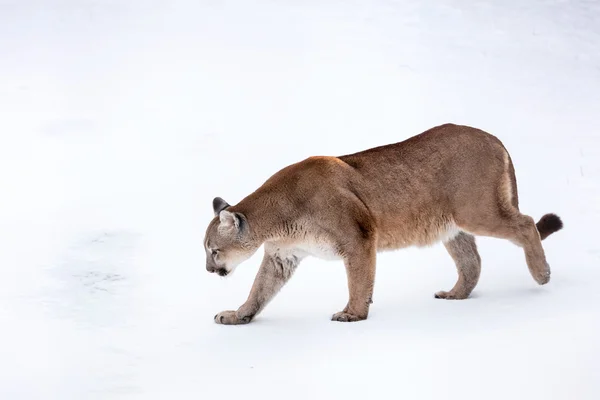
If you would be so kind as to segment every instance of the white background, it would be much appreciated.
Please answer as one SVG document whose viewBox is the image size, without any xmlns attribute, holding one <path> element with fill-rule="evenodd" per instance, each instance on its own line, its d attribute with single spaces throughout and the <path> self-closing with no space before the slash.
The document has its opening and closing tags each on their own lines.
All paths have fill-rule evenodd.
<svg viewBox="0 0 600 400">
<path fill-rule="evenodd" d="M 600 295 L 598 289 L 600 267 L 600 6 L 592 1 L 296 1 L 13 1 L 0 2 L 0 399 L 305 399 L 309 398 L 430 399 L 600 399 Z M 529 275 L 521 249 L 505 241 L 478 238 L 483 274 L 471 300 L 453 302 L 433 299 L 434 291 L 450 289 L 457 279 L 454 264 L 441 245 L 379 255 L 374 301 L 368 321 L 348 325 L 328 321 L 348 301 L 343 263 L 306 259 L 288 286 L 251 325 L 234 327 L 214 325 L 213 316 L 219 311 L 237 308 L 246 298 L 261 257 L 259 253 L 226 279 L 205 272 L 202 238 L 212 216 L 211 199 L 220 195 L 234 205 L 282 167 L 312 155 L 340 155 L 399 141 L 447 121 L 475 126 L 498 136 L 509 150 L 516 166 L 522 211 L 537 219 L 547 211 L 562 216 L 566 228 L 543 242 L 553 274 L 550 284 L 539 288 Z"/>
</svg>

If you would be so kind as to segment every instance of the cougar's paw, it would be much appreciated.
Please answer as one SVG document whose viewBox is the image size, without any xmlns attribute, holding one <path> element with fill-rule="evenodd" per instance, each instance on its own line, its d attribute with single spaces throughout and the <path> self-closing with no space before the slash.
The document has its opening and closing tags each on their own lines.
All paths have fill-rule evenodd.
<svg viewBox="0 0 600 400">
<path fill-rule="evenodd" d="M 345 322 L 353 322 L 360 321 L 366 319 L 366 317 L 360 317 L 343 311 L 334 314 L 331 319 L 332 321 Z"/>
<path fill-rule="evenodd" d="M 465 299 L 469 296 L 461 293 L 457 293 L 452 291 L 448 292 L 444 291 L 439 291 L 434 294 L 435 298 L 439 299 L 456 300 L 460 300 Z"/>
<path fill-rule="evenodd" d="M 238 318 L 238 317 L 235 311 L 223 311 L 214 316 L 214 320 L 217 324 L 230 325 L 246 324 L 251 321 L 251 317 Z"/>
<path fill-rule="evenodd" d="M 551 275 L 551 271 L 549 266 L 546 262 L 545 267 L 545 268 L 540 271 L 533 274 L 532 274 L 537 283 L 541 285 L 547 284 L 550 280 Z"/>
</svg>

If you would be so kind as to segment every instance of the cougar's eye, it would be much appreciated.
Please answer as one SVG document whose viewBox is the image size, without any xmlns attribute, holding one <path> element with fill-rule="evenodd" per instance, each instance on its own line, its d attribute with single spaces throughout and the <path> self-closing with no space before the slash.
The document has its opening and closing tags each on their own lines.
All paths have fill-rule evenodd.
<svg viewBox="0 0 600 400">
<path fill-rule="evenodd" d="M 215 256 L 218 254 L 219 250 L 215 249 L 213 250 L 212 251 L 212 255 Z"/>
</svg>

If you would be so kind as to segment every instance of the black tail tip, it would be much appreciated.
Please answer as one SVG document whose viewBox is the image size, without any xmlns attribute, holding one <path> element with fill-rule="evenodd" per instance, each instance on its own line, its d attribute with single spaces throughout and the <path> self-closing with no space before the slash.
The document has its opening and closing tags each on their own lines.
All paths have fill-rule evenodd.
<svg viewBox="0 0 600 400">
<path fill-rule="evenodd" d="M 559 216 L 555 214 L 550 213 L 545 215 L 537 222 L 536 226 L 540 234 L 541 239 L 543 240 L 550 235 L 562 229 L 563 227 L 563 223 Z"/>
</svg>

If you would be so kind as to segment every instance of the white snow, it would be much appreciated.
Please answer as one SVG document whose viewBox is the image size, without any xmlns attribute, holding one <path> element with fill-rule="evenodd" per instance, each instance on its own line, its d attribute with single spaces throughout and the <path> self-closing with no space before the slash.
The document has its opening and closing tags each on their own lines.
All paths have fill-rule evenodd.
<svg viewBox="0 0 600 400">
<path fill-rule="evenodd" d="M 239 2 L 202 1 L 9 1 L 0 2 L 0 377 L 1 399 L 360 399 L 600 399 L 600 243 L 600 4 L 590 1 L 375 1 Z M 306 259 L 291 282 L 254 322 L 246 326 L 217 326 L 212 319 L 217 312 L 237 308 L 246 298 L 261 257 L 260 252 L 226 279 L 206 272 L 202 241 L 215 195 L 235 204 L 280 168 L 311 155 L 340 155 L 402 140 L 446 121 L 476 126 L 497 135 L 509 149 L 516 166 L 522 211 L 537 218 L 549 211 L 561 215 L 566 227 L 543 242 L 553 272 L 551 283 L 540 288 L 529 275 L 521 250 L 506 241 L 478 238 L 483 267 L 481 281 L 469 301 L 434 300 L 433 292 L 452 288 L 457 274 L 442 245 L 381 254 L 378 258 L 377 283 L 369 320 L 347 325 L 328 321 L 348 301 L 343 263 Z"/>
</svg>

